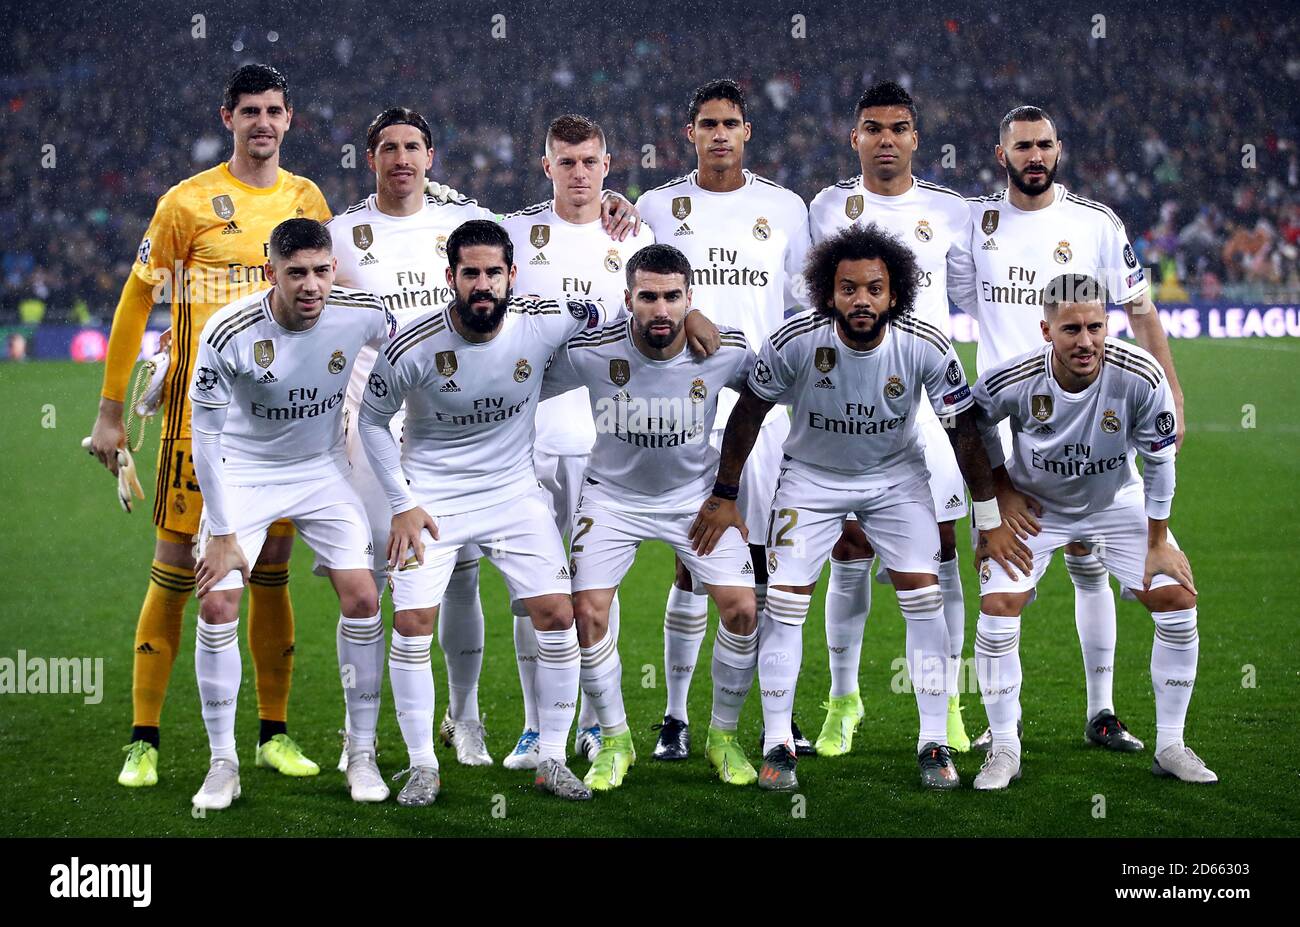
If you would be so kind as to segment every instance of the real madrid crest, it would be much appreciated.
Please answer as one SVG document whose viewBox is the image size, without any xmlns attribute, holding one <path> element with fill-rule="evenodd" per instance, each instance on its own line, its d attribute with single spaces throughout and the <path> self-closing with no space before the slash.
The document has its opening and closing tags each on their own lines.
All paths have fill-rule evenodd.
<svg viewBox="0 0 1300 927">
<path fill-rule="evenodd" d="M 214 212 L 220 219 L 225 220 L 231 219 L 235 213 L 235 207 L 232 199 L 229 195 L 224 194 L 214 197 L 211 202 Z"/>
<path fill-rule="evenodd" d="M 1072 252 L 1068 241 L 1062 240 L 1058 244 L 1053 253 L 1053 257 L 1056 262 L 1060 264 L 1068 264 L 1072 257 Z"/>
<path fill-rule="evenodd" d="M 835 348 L 831 347 L 818 347 L 815 352 L 814 365 L 817 370 L 823 373 L 828 373 L 833 370 L 836 364 L 837 357 Z"/>
<path fill-rule="evenodd" d="M 436 239 L 436 245 L 435 245 L 438 256 L 445 259 L 447 256 L 447 236 L 443 235 L 439 235 Z"/>
<path fill-rule="evenodd" d="M 906 390 L 905 385 L 899 376 L 889 376 L 883 391 L 886 397 L 890 399 L 897 399 L 902 397 Z"/>
<path fill-rule="evenodd" d="M 994 209 L 988 209 L 983 214 L 981 222 L 981 229 L 986 236 L 992 236 L 998 227 L 1000 214 L 998 210 Z"/>
<path fill-rule="evenodd" d="M 1036 394 L 1031 397 L 1031 413 L 1035 419 L 1042 422 L 1046 421 L 1052 416 L 1054 405 L 1052 396 L 1044 394 Z"/>
<path fill-rule="evenodd" d="M 679 220 L 683 220 L 689 216 L 691 212 L 691 200 L 689 196 L 672 198 L 672 213 L 675 218 Z"/>
<path fill-rule="evenodd" d="M 330 357 L 328 364 L 328 369 L 331 374 L 339 374 L 345 369 L 347 362 L 343 351 L 339 350 L 335 350 Z"/>
<path fill-rule="evenodd" d="M 528 379 L 531 374 L 532 370 L 531 366 L 526 358 L 521 358 L 516 363 L 516 368 L 513 375 L 516 382 L 521 383 Z"/>
<path fill-rule="evenodd" d="M 274 345 L 271 340 L 264 340 L 255 342 L 253 350 L 254 361 L 261 367 L 265 368 L 269 367 L 273 361 L 275 356 Z"/>
<path fill-rule="evenodd" d="M 778 563 L 777 553 L 774 551 L 770 551 L 768 557 L 768 574 L 773 574 L 777 571 Z"/>
<path fill-rule="evenodd" d="M 626 359 L 618 358 L 612 358 L 609 363 L 609 375 L 612 383 L 620 387 L 625 385 L 630 379 L 630 367 L 629 363 Z"/>
<path fill-rule="evenodd" d="M 979 572 L 980 583 L 988 583 L 991 578 L 991 560 L 987 558 L 981 561 Z"/>
<path fill-rule="evenodd" d="M 703 379 L 696 377 L 693 382 L 689 392 L 689 396 L 694 403 L 701 403 L 707 398 L 707 389 Z"/>
<path fill-rule="evenodd" d="M 550 229 L 549 225 L 540 224 L 532 226 L 530 234 L 530 242 L 535 248 L 540 249 L 549 244 L 550 233 Z"/>
<path fill-rule="evenodd" d="M 443 377 L 451 377 L 458 371 L 458 362 L 454 351 L 441 351 L 436 354 L 435 359 L 435 364 L 439 375 Z"/>
<path fill-rule="evenodd" d="M 622 266 L 621 258 L 617 250 L 610 248 L 607 252 L 604 262 L 605 269 L 612 273 L 616 273 L 621 270 Z"/>
<path fill-rule="evenodd" d="M 769 239 L 771 235 L 771 230 L 770 225 L 765 217 L 759 217 L 756 222 L 752 231 L 755 238 L 760 241 L 765 241 Z"/>
<path fill-rule="evenodd" d="M 864 195 L 856 194 L 847 198 L 845 205 L 845 213 L 849 219 L 855 220 L 863 214 L 864 210 Z"/>
<path fill-rule="evenodd" d="M 1102 431 L 1108 434 L 1116 434 L 1121 428 L 1121 423 L 1113 409 L 1106 409 L 1101 422 L 1101 427 Z"/>
<path fill-rule="evenodd" d="M 372 229 L 369 224 L 361 224 L 353 227 L 352 232 L 354 243 L 358 249 L 364 251 L 369 249 L 374 241 L 374 237 Z"/>
<path fill-rule="evenodd" d="M 917 239 L 923 242 L 929 242 L 933 237 L 933 232 L 927 220 L 919 220 L 914 232 Z"/>
</svg>

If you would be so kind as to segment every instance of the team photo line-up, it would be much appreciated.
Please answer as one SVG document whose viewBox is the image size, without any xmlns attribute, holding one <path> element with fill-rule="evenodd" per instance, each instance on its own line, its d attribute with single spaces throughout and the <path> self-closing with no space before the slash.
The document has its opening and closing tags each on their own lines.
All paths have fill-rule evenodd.
<svg viewBox="0 0 1300 927">
<path fill-rule="evenodd" d="M 230 160 L 180 182 L 160 198 L 115 312 L 97 421 L 84 446 L 117 477 L 121 506 L 144 499 L 126 437 L 131 418 L 161 414 L 153 566 L 135 637 L 132 734 L 118 781 L 131 788 L 158 783 L 161 711 L 190 595 L 200 598 L 194 662 L 211 763 L 192 804 L 222 810 L 241 794 L 234 719 L 242 672 L 237 623 L 245 585 L 260 725 L 255 764 L 294 777 L 320 773 L 286 729 L 295 637 L 287 561 L 300 532 L 338 596 L 337 652 L 345 706 L 341 770 L 354 801 L 383 802 L 391 794 L 375 758 L 384 664 L 408 757 L 399 804 L 431 805 L 442 787 L 435 735 L 466 765 L 492 765 L 477 700 L 484 636 L 478 561 L 485 556 L 502 572 L 510 598 L 523 707 L 522 734 L 502 765 L 531 771 L 538 789 L 572 801 L 621 786 L 637 758 L 621 694 L 619 586 L 643 540 L 665 541 L 677 554 L 663 621 L 667 700 L 653 759 L 684 760 L 692 748 L 686 703 L 713 599 L 720 616 L 710 667 L 714 693 L 704 752 L 723 784 L 793 791 L 798 757 L 847 755 L 865 711 L 857 680 L 873 578 L 894 586 L 906 626 L 906 663 L 919 718 L 913 756 L 925 789 L 958 788 L 954 752 L 986 751 L 974 789 L 1004 789 L 1021 776 L 1020 616 L 1057 549 L 1064 548 L 1085 672 L 1084 740 L 1106 750 L 1146 750 L 1117 716 L 1112 691 L 1117 614 L 1109 576 L 1153 615 L 1151 668 L 1157 718 L 1152 773 L 1204 784 L 1218 779 L 1182 740 L 1199 657 L 1192 569 L 1168 528 L 1185 415 L 1170 348 L 1121 220 L 1055 181 L 1064 151 L 1049 113 L 1017 105 L 1001 121 L 995 155 L 1008 181 L 999 194 L 970 198 L 912 175 L 919 138 L 914 98 L 889 80 L 861 93 L 850 138 L 863 173 L 822 190 L 810 201 L 743 168 L 751 131 L 741 87 L 723 78 L 694 91 L 684 125 L 699 167 L 630 201 L 603 187 L 611 163 L 603 130 L 586 116 L 562 115 L 549 124 L 541 164 L 554 198 L 502 215 L 426 177 L 435 159 L 427 120 L 400 105 L 376 115 L 365 140 L 376 192 L 333 217 L 317 186 L 278 165 L 293 112 L 286 78 L 269 65 L 243 65 L 226 85 L 219 115 L 234 140 Z M 808 741 L 792 717 L 804 622 L 828 558 L 825 624 L 832 682 L 820 735 Z M 957 562 L 971 542 L 981 595 L 973 652 L 988 728 L 972 740 L 964 726 L 960 686 L 966 610 Z M 154 302 L 170 303 L 172 326 L 127 405 L 128 382 Z M 978 320 L 977 381 L 970 383 L 948 337 L 950 301 Z M 736 737 L 739 717 L 756 675 L 764 724 L 757 770 Z M 430 658 L 435 632 L 447 664 L 447 708 L 438 722 Z M 1107 337 L 1110 301 L 1124 308 L 1138 344 Z M 387 588 L 395 611 L 387 653 L 380 602 Z M 568 767 L 569 745 L 590 766 L 581 779 Z M 954 526 L 970 509 L 971 539 L 959 542 Z"/>
</svg>

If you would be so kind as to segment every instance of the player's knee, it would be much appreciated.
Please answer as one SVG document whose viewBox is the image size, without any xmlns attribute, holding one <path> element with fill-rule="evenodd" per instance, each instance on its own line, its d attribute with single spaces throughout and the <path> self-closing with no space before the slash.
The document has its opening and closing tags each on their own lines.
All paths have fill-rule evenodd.
<svg viewBox="0 0 1300 927">
<path fill-rule="evenodd" d="M 563 631 L 573 625 L 574 619 L 573 605 L 568 595 L 551 595 L 539 597 L 535 602 L 529 603 L 529 611 L 535 629 L 539 631 Z"/>
<path fill-rule="evenodd" d="M 719 602 L 719 612 L 721 624 L 731 633 L 746 636 L 753 633 L 757 625 L 757 610 L 756 601 L 753 595 L 736 597 L 733 601 L 728 602 L 725 607 Z"/>
<path fill-rule="evenodd" d="M 1092 549 L 1090 545 L 1082 542 L 1075 541 L 1067 544 L 1064 549 L 1065 553 L 1070 556 L 1081 557 L 1092 555 Z"/>
<path fill-rule="evenodd" d="M 436 625 L 437 607 L 432 608 L 400 610 L 394 614 L 394 627 L 395 631 L 405 637 L 427 636 L 432 634 Z"/>
<path fill-rule="evenodd" d="M 577 627 L 581 646 L 588 647 L 603 639 L 608 630 L 609 620 L 609 607 L 602 608 L 592 597 L 575 595 L 573 601 L 573 620 Z"/>
<path fill-rule="evenodd" d="M 368 590 L 364 589 L 342 594 L 340 598 L 340 610 L 345 617 L 354 619 L 369 618 L 378 613 L 380 608 L 377 594 L 373 588 Z"/>
<path fill-rule="evenodd" d="M 858 522 L 854 521 L 845 521 L 841 533 L 832 548 L 831 557 L 842 562 L 871 559 L 875 556 L 875 552 Z"/>
<path fill-rule="evenodd" d="M 239 597 L 217 592 L 211 592 L 200 600 L 199 618 L 208 624 L 225 624 L 237 621 L 239 616 Z"/>
<path fill-rule="evenodd" d="M 938 525 L 940 544 L 940 560 L 945 563 L 957 557 L 957 546 L 955 522 L 943 522 Z"/>
<path fill-rule="evenodd" d="M 155 547 L 154 559 L 166 565 L 179 567 L 192 570 L 197 566 L 193 556 L 193 537 L 165 529 L 160 528 L 157 532 Z"/>
<path fill-rule="evenodd" d="M 1152 590 L 1144 596 L 1145 603 L 1151 611 L 1156 612 L 1181 611 L 1195 608 L 1197 603 L 1197 596 L 1189 590 L 1180 585 L 1167 585 Z"/>
<path fill-rule="evenodd" d="M 991 593 L 984 595 L 981 599 L 980 609 L 983 615 L 988 616 L 1018 618 L 1028 600 L 1027 594 L 1017 593 Z"/>
</svg>

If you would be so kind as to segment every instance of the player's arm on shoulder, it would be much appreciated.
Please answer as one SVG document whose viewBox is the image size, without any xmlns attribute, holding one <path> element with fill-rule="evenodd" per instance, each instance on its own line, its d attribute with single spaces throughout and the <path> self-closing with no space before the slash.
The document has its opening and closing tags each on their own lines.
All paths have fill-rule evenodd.
<svg viewBox="0 0 1300 927">
<path fill-rule="evenodd" d="M 758 396 L 747 384 L 730 416 L 724 435 L 718 472 L 713 491 L 703 504 L 689 532 L 693 550 L 705 556 L 710 554 L 725 532 L 732 527 L 738 528 L 744 539 L 748 541 L 748 531 L 737 507 L 740 479 L 744 464 L 752 450 L 767 414 L 776 403 Z"/>
<path fill-rule="evenodd" d="M 547 363 L 542 384 L 540 400 L 543 401 L 579 388 L 586 384 L 569 356 L 569 343 L 559 346 Z"/>
<path fill-rule="evenodd" d="M 634 235 L 640 230 L 642 219 L 639 211 L 624 195 L 612 190 L 602 190 L 601 213 L 602 227 L 612 240 L 623 241 L 630 235 Z"/>
<path fill-rule="evenodd" d="M 721 335 L 715 324 L 699 309 L 693 307 L 688 309 L 684 319 L 684 325 L 688 347 L 695 356 L 700 358 L 712 356 L 721 347 Z"/>
</svg>

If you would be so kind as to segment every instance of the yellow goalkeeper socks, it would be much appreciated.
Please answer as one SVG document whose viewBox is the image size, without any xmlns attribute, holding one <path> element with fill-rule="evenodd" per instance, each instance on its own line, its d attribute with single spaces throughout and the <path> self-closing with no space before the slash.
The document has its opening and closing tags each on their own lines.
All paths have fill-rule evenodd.
<svg viewBox="0 0 1300 927">
<path fill-rule="evenodd" d="M 248 617 L 248 640 L 255 670 L 259 715 L 263 721 L 280 722 L 275 727 L 282 731 L 286 716 L 291 684 L 294 649 L 294 616 L 288 588 L 289 564 L 259 564 L 250 573 L 250 603 Z"/>
<path fill-rule="evenodd" d="M 150 583 L 137 623 L 133 669 L 133 725 L 142 736 L 132 738 L 150 740 L 156 745 L 160 717 L 173 663 L 180 646 L 182 621 L 185 608 L 194 589 L 194 571 L 154 560 L 151 569 Z"/>
</svg>

